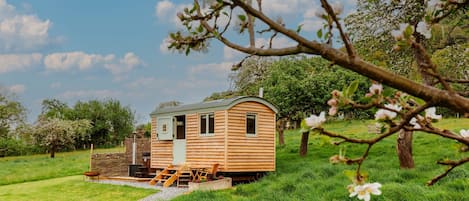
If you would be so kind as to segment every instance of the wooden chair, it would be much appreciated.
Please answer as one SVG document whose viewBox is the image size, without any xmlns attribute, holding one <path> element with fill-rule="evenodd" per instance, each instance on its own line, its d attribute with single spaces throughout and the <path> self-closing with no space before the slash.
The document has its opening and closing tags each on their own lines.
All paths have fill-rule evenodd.
<svg viewBox="0 0 469 201">
<path fill-rule="evenodd" d="M 200 172 L 199 177 L 200 180 L 206 180 L 206 182 L 208 178 L 212 178 L 210 179 L 216 178 L 216 175 L 218 171 L 219 164 L 217 163 L 215 163 L 212 167 L 211 169 L 206 168 L 206 169 Z"/>
</svg>

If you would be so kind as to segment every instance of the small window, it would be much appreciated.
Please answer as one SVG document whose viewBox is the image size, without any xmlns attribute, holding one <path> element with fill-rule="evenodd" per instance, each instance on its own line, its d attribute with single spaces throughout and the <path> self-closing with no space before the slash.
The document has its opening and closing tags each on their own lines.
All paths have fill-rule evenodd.
<svg viewBox="0 0 469 201">
<path fill-rule="evenodd" d="M 200 117 L 200 134 L 203 135 L 213 135 L 214 133 L 214 113 L 209 113 L 205 114 L 201 114 Z"/>
<path fill-rule="evenodd" d="M 162 125 L 162 130 L 163 132 L 167 132 L 167 125 L 165 124 Z"/>
<path fill-rule="evenodd" d="M 249 135 L 256 135 L 256 114 L 247 114 L 246 117 L 246 134 Z"/>
</svg>

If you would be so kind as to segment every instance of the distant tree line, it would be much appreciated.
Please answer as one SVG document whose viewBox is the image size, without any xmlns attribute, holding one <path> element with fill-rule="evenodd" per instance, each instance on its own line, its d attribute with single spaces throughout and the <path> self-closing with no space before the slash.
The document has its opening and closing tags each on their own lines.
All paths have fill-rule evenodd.
<svg viewBox="0 0 469 201">
<path fill-rule="evenodd" d="M 61 101 L 56 99 L 47 99 L 42 101 L 42 110 L 37 119 L 33 124 L 28 124 L 25 120 L 25 109 L 20 103 L 10 96 L 0 93 L 0 156 L 22 155 L 48 152 L 53 158 L 56 152 L 61 151 L 89 148 L 91 143 L 98 147 L 110 147 L 118 145 L 134 130 L 134 113 L 129 106 L 124 106 L 117 100 L 91 100 L 86 102 L 78 101 L 72 107 Z"/>
</svg>

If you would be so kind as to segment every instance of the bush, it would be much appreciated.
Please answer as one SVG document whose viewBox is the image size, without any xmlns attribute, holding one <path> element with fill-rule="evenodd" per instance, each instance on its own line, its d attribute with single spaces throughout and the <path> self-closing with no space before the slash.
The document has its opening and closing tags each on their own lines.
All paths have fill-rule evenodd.
<svg viewBox="0 0 469 201">
<path fill-rule="evenodd" d="M 4 138 L 0 140 L 0 157 L 12 156 L 27 155 L 35 154 L 40 153 L 45 153 L 45 150 L 35 145 L 30 145 L 23 142 L 23 141 L 12 138 Z"/>
</svg>

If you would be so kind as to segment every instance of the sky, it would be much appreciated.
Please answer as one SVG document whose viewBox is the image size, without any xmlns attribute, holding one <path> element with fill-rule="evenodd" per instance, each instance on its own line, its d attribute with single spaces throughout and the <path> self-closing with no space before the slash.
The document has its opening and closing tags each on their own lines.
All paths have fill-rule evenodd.
<svg viewBox="0 0 469 201">
<path fill-rule="evenodd" d="M 140 1 L 120 0 L 0 0 L 0 90 L 13 96 L 16 100 L 21 102 L 28 112 L 27 117 L 30 122 L 34 122 L 41 110 L 41 102 L 45 99 L 58 99 L 72 106 L 78 101 L 117 99 L 135 111 L 137 123 L 145 123 L 149 121 L 149 115 L 160 102 L 176 100 L 186 104 L 199 102 L 214 92 L 226 91 L 232 87 L 228 78 L 231 66 L 243 58 L 243 54 L 223 46 L 219 41 L 212 41 L 208 51 L 204 53 L 192 53 L 188 56 L 166 49 L 168 33 L 183 29 L 181 23 L 177 21 L 176 13 L 191 5 L 192 1 L 150 0 Z M 263 11 L 269 16 L 275 19 L 281 16 L 286 25 L 295 30 L 299 24 L 303 24 L 302 33 L 307 36 L 313 36 L 323 23 L 314 15 L 321 10 L 318 1 L 302 0 L 263 0 Z M 274 47 L 283 47 L 296 44 L 283 37 L 278 37 L 274 42 Z M 344 14 L 351 12 L 355 4 L 354 0 L 342 1 L 344 8 Z M 246 35 L 230 34 L 234 41 L 240 44 L 247 44 Z M 256 46 L 266 45 L 269 35 L 258 35 L 256 41 Z"/>
</svg>

